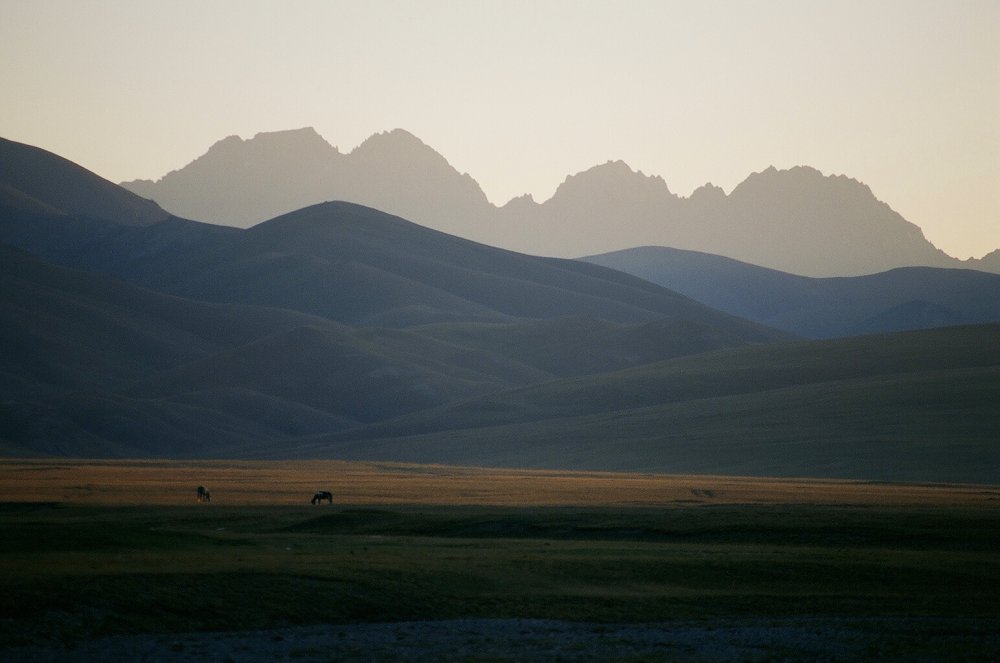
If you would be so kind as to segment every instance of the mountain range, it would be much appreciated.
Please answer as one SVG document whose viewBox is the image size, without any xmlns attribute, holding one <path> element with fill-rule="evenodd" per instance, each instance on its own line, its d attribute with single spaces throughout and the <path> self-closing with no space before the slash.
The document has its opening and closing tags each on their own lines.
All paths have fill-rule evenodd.
<svg viewBox="0 0 1000 663">
<path fill-rule="evenodd" d="M 534 255 L 574 257 L 648 245 L 702 251 L 804 276 L 845 276 L 871 274 L 902 266 L 962 267 L 1000 273 L 1000 249 L 979 260 L 960 261 L 935 248 L 917 228 L 877 198 L 867 186 L 846 176 L 825 176 L 814 168 L 768 169 L 750 175 L 729 194 L 708 183 L 685 198 L 672 193 L 662 178 L 637 172 L 621 161 L 610 161 L 566 178 L 550 199 L 538 204 L 529 196 L 518 197 L 499 207 L 490 203 L 474 179 L 455 170 L 443 156 L 403 129 L 376 134 L 348 153 L 341 153 L 311 128 L 260 134 L 246 140 L 230 135 L 189 164 L 156 180 L 125 181 L 122 186 L 180 216 L 244 228 L 278 215 L 324 201 L 345 200 L 380 209 L 443 232 Z"/>
<path fill-rule="evenodd" d="M 1000 424 L 1000 325 L 995 323 L 812 341 L 711 307 L 642 278 L 589 262 L 531 256 L 462 239 L 375 209 L 345 202 L 321 202 L 243 229 L 181 219 L 49 152 L 2 142 L 4 206 L 0 207 L 0 432 L 0 453 L 18 455 L 167 457 L 356 458 L 505 466 L 845 477 L 884 480 L 1000 482 L 995 432 Z M 953 270 L 921 271 L 922 283 L 948 283 Z"/>
</svg>

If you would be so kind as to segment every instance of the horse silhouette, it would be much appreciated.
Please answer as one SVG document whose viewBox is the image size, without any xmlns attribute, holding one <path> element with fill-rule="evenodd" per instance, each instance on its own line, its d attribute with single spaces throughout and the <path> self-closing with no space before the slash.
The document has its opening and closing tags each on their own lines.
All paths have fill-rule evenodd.
<svg viewBox="0 0 1000 663">
<path fill-rule="evenodd" d="M 311 503 L 314 505 L 326 500 L 332 505 L 332 493 L 328 491 L 317 491 L 311 499 Z"/>
<path fill-rule="evenodd" d="M 204 502 L 210 502 L 210 491 L 203 486 L 198 486 L 197 491 L 197 500 L 199 503 Z"/>
</svg>

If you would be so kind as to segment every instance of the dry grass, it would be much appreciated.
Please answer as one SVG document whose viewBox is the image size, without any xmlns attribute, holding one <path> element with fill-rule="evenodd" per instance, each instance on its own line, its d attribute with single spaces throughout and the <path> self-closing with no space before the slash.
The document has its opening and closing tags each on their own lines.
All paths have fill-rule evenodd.
<svg viewBox="0 0 1000 663">
<path fill-rule="evenodd" d="M 327 461 L 161 461 L 132 460 L 0 459 L 0 502 L 68 502 L 86 505 L 172 505 L 195 504 L 195 487 L 203 484 L 212 491 L 213 503 L 242 506 L 306 504 L 315 490 L 331 490 L 338 505 L 395 505 L 399 504 L 521 506 L 677 506 L 687 504 L 808 504 L 815 505 L 1000 507 L 1000 486 L 959 485 L 891 484 L 836 480 L 752 478 L 713 476 L 491 469 L 447 466 Z"/>
<path fill-rule="evenodd" d="M 406 621 L 463 618 L 529 618 L 618 623 L 689 619 L 819 617 L 997 618 L 995 597 L 1000 590 L 1000 486 L 892 485 L 857 482 L 539 471 L 341 462 L 101 461 L 0 459 L 0 660 L 4 644 L 82 640 L 106 634 L 264 629 L 297 624 Z M 330 489 L 335 495 L 334 506 L 311 507 L 308 500 L 316 489 Z M 212 489 L 212 505 L 197 505 L 194 490 L 200 483 Z"/>
</svg>

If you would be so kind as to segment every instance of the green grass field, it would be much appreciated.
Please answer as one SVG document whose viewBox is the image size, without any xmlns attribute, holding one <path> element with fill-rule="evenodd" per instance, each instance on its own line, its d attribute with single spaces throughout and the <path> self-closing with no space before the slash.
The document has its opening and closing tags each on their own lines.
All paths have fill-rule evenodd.
<svg viewBox="0 0 1000 663">
<path fill-rule="evenodd" d="M 0 640 L 8 645 L 89 638 L 109 634 L 257 629 L 298 624 L 402 621 L 472 617 L 520 617 L 615 623 L 755 617 L 866 617 L 1000 618 L 1000 513 L 992 487 L 967 487 L 960 501 L 945 487 L 926 487 L 910 502 L 893 499 L 894 486 L 860 485 L 857 500 L 828 501 L 819 482 L 811 494 L 803 482 L 797 503 L 776 497 L 758 502 L 716 499 L 710 488 L 661 506 L 604 505 L 568 498 L 553 506 L 532 506 L 501 499 L 469 505 L 444 492 L 438 503 L 394 505 L 391 493 L 381 503 L 320 506 L 285 504 L 194 505 L 192 493 L 183 504 L 117 505 L 104 501 L 4 501 L 0 506 Z M 512 472 L 496 487 L 497 495 L 521 482 L 559 480 Z M 623 475 L 587 478 L 591 485 L 602 480 L 623 485 Z M 18 497 L 7 480 L 4 495 Z M 190 471 L 190 464 L 162 470 Z M 426 475 L 446 473 L 446 468 L 433 468 Z"/>
</svg>

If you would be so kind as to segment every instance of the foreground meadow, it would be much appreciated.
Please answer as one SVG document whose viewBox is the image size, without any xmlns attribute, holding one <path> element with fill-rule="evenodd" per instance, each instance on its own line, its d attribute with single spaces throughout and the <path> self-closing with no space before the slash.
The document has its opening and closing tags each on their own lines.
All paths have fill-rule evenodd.
<svg viewBox="0 0 1000 663">
<path fill-rule="evenodd" d="M 0 460 L 0 647 L 67 646 L 105 636 L 258 630 L 318 625 L 426 623 L 430 620 L 553 620 L 578 624 L 694 623 L 715 628 L 739 620 L 847 622 L 874 635 L 901 630 L 907 634 L 880 644 L 880 655 L 903 658 L 916 652 L 936 658 L 993 656 L 1000 613 L 1000 487 L 502 470 L 340 462 L 193 462 Z M 310 505 L 309 498 L 320 488 L 334 493 L 334 505 Z M 196 503 L 197 485 L 211 489 L 211 504 Z"/>
</svg>

